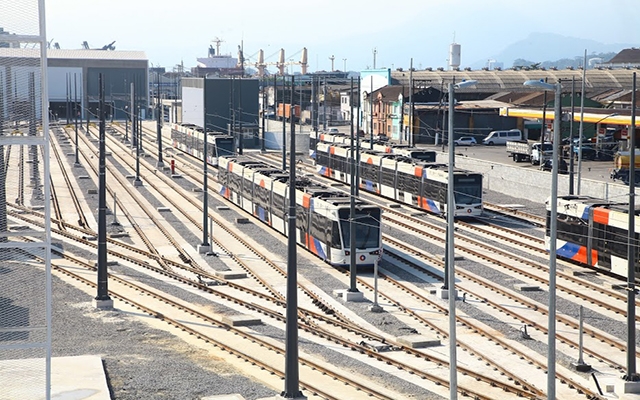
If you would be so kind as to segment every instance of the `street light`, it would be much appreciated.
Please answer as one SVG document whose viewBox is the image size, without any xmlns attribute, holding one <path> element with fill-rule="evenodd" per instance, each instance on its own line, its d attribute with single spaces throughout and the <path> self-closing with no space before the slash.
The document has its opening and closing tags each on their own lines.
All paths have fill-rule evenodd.
<svg viewBox="0 0 640 400">
<path fill-rule="evenodd" d="M 582 132 L 580 132 L 578 140 L 579 140 L 578 153 L 578 165 L 577 186 L 577 194 L 580 195 L 581 170 L 582 156 Z M 608 118 L 613 117 L 618 115 L 618 113 L 612 113 L 599 120 L 595 123 L 596 129 L 598 124 L 604 120 Z M 598 133 L 596 130 L 596 150 L 598 150 L 599 140 Z M 571 142 L 570 146 L 574 145 Z"/>
<path fill-rule="evenodd" d="M 447 271 L 445 279 L 448 281 L 449 314 L 450 366 L 450 399 L 457 399 L 457 393 L 456 332 L 455 301 L 456 300 L 455 289 L 454 258 L 454 213 L 456 208 L 455 204 L 454 189 L 454 143 L 453 139 L 454 129 L 454 113 L 455 89 L 472 86 L 476 84 L 477 80 L 465 80 L 457 84 L 449 83 L 448 91 L 449 93 L 449 126 L 448 149 L 449 153 L 448 174 L 448 190 L 446 215 L 447 213 L 446 266 Z"/>
<path fill-rule="evenodd" d="M 550 218 L 549 283 L 548 342 L 547 391 L 547 399 L 552 400 L 556 398 L 555 393 L 555 378 L 556 374 L 555 357 L 556 348 L 555 344 L 556 330 L 556 262 L 557 212 L 558 168 L 559 145 L 560 137 L 561 94 L 562 88 L 560 80 L 554 85 L 545 82 L 541 80 L 527 80 L 523 85 L 550 91 L 555 91 L 554 112 L 553 158 L 552 167 L 552 178 L 550 208 Z"/>
</svg>

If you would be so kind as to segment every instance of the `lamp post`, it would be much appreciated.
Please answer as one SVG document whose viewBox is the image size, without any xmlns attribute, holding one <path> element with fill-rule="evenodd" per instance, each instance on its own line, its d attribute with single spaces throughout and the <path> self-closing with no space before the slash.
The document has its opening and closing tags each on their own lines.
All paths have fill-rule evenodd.
<svg viewBox="0 0 640 400">
<path fill-rule="evenodd" d="M 581 170 L 582 158 L 582 149 L 583 145 L 582 140 L 582 131 L 581 129 L 579 133 L 578 144 L 578 164 L 577 187 L 577 194 L 580 195 Z M 597 131 L 597 125 L 601 122 L 610 117 L 617 116 L 619 113 L 612 113 L 599 120 L 595 124 Z M 599 143 L 598 133 L 596 130 L 596 138 L 597 142 L 596 151 Z M 582 128 L 582 120 L 580 128 Z M 583 115 L 580 117 L 583 118 Z"/>
<path fill-rule="evenodd" d="M 556 271 L 557 204 L 558 178 L 558 162 L 559 152 L 561 109 L 561 94 L 562 88 L 560 80 L 554 85 L 542 81 L 532 80 L 524 82 L 524 86 L 530 86 L 548 91 L 555 90 L 554 113 L 553 156 L 552 169 L 552 176 L 550 210 L 550 223 L 549 278 L 548 333 L 547 399 L 552 400 L 556 399 L 555 392 L 555 382 L 556 372 L 555 359 L 556 345 L 555 341 L 556 333 Z"/>
<path fill-rule="evenodd" d="M 467 80 L 456 84 L 450 82 L 448 87 L 449 95 L 449 136 L 448 145 L 449 157 L 448 170 L 447 203 L 446 214 L 447 218 L 446 243 L 446 263 L 447 270 L 445 275 L 448 282 L 449 296 L 449 314 L 450 366 L 450 399 L 457 399 L 457 389 L 456 334 L 455 299 L 456 301 L 455 288 L 454 259 L 454 214 L 455 210 L 454 177 L 454 144 L 453 140 L 454 128 L 454 114 L 455 88 L 461 88 L 475 85 L 478 82 L 474 80 Z"/>
</svg>

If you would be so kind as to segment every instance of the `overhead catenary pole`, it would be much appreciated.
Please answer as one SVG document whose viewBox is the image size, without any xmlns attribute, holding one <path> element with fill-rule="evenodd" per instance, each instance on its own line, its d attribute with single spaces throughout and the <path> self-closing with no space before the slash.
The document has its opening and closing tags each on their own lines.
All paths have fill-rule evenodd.
<svg viewBox="0 0 640 400">
<path fill-rule="evenodd" d="M 569 155 L 570 159 L 569 172 L 569 194 L 572 195 L 574 194 L 574 168 L 573 145 L 573 124 L 575 108 L 574 106 L 575 90 L 575 78 L 576 77 L 572 76 L 571 95 L 571 113 L 569 133 Z M 581 146 L 581 140 L 580 143 Z"/>
<path fill-rule="evenodd" d="M 156 73 L 157 90 L 156 94 L 157 126 L 156 125 L 157 131 L 158 157 L 156 165 L 157 168 L 163 168 L 164 166 L 162 154 L 162 124 L 161 117 L 162 119 L 161 112 L 162 108 L 160 96 L 160 86 L 159 73 Z"/>
<path fill-rule="evenodd" d="M 578 139 L 579 144 L 578 149 L 578 161 L 577 184 L 576 188 L 577 190 L 577 195 L 581 195 L 581 174 L 582 152 L 582 139 L 583 135 L 584 115 L 584 109 L 585 87 L 586 81 L 587 55 L 587 51 L 585 48 L 584 55 L 583 66 L 581 88 L 580 122 L 579 124 Z"/>
<path fill-rule="evenodd" d="M 297 248 L 296 238 L 297 234 L 296 229 L 296 189 L 295 128 L 294 122 L 292 118 L 291 125 L 291 136 L 289 180 L 288 192 L 289 200 L 288 225 L 288 247 L 287 270 L 286 307 L 286 333 L 285 356 L 285 387 L 282 397 L 294 399 L 303 397 L 299 387 L 298 342 L 297 301 Z M 294 76 L 292 76 L 292 89 L 294 85 Z"/>
<path fill-rule="evenodd" d="M 547 398 L 550 400 L 556 400 L 556 293 L 556 263 L 557 245 L 556 241 L 557 235 L 557 205 L 559 150 L 561 119 L 561 95 L 562 89 L 561 82 L 559 79 L 555 86 L 554 125 L 553 150 L 552 179 L 550 213 L 550 240 L 549 281 L 548 343 L 547 389 Z"/>
<path fill-rule="evenodd" d="M 267 99 L 266 92 L 266 84 L 268 81 L 263 77 L 261 78 L 262 86 L 262 114 L 261 123 L 262 127 L 261 150 L 262 154 L 266 151 L 265 142 L 265 125 L 266 119 L 265 121 L 266 99 Z"/>
<path fill-rule="evenodd" d="M 142 182 L 140 178 L 140 156 L 141 126 L 139 122 L 140 119 L 139 110 L 135 96 L 134 95 L 133 107 L 132 111 L 134 114 L 132 126 L 132 133 L 134 140 L 133 142 L 135 147 L 136 159 L 136 174 L 133 183 L 134 186 L 141 186 Z M 134 79 L 134 85 L 135 87 L 138 79 Z"/>
<path fill-rule="evenodd" d="M 242 97 L 242 75 L 238 81 L 238 104 L 239 102 L 238 111 L 239 115 L 238 117 L 238 121 L 239 129 L 238 127 L 239 147 L 239 154 L 241 155 L 243 154 L 244 144 L 243 120 Z"/>
<path fill-rule="evenodd" d="M 286 144 L 286 121 L 285 114 L 286 116 L 285 107 L 285 101 L 286 79 L 286 75 L 283 75 L 282 80 L 283 80 L 282 101 L 282 108 L 278 107 L 279 110 L 281 110 L 282 116 L 281 114 L 282 120 L 282 169 L 285 170 L 287 169 L 286 164 L 286 151 L 287 153 Z"/>
<path fill-rule="evenodd" d="M 413 142 L 413 126 L 414 122 L 413 118 L 414 114 L 414 109 L 413 88 L 414 84 L 413 79 L 413 58 L 411 58 L 410 63 L 410 71 L 409 76 L 410 84 L 409 97 L 410 101 L 409 106 L 409 134 L 407 140 L 410 147 Z"/>
<path fill-rule="evenodd" d="M 326 131 L 327 129 L 327 125 L 326 106 L 327 94 L 326 87 L 327 83 L 326 81 L 326 77 L 325 75 L 323 82 L 323 130 Z"/>
<path fill-rule="evenodd" d="M 356 160 L 354 143 L 355 141 L 353 125 L 353 118 L 351 118 L 350 135 L 350 155 L 349 162 L 350 168 L 349 172 L 350 176 L 350 215 L 349 219 L 350 239 L 350 285 L 349 292 L 358 292 L 356 285 L 356 259 L 356 250 L 355 207 L 355 188 L 356 184 L 355 179 L 355 164 Z M 354 84 L 352 76 L 351 81 L 351 93 L 353 92 Z"/>
<path fill-rule="evenodd" d="M 104 85 L 103 74 L 99 74 L 99 94 L 100 96 L 99 105 L 99 183 L 98 242 L 97 282 L 97 295 L 95 299 L 96 308 L 111 308 L 113 303 L 108 294 L 107 250 L 106 204 L 106 194 L 105 141 L 105 116 L 104 93 Z"/>
<path fill-rule="evenodd" d="M 75 159 L 74 166 L 80 166 L 79 157 L 79 146 L 78 129 L 78 125 L 79 111 L 77 102 L 78 102 L 77 94 L 77 90 L 76 73 L 74 73 L 74 111 L 75 133 L 75 142 L 76 146 L 75 153 Z"/>
<path fill-rule="evenodd" d="M 356 173 L 356 182 L 359 184 L 356 184 L 356 196 L 359 196 L 359 190 L 360 174 L 359 167 L 361 158 L 360 155 L 360 122 L 361 116 L 360 111 L 361 95 L 361 80 L 362 79 L 358 78 L 356 97 L 352 95 L 352 99 L 356 98 L 358 102 L 356 110 L 356 152 L 357 156 Z"/>
<path fill-rule="evenodd" d="M 636 107 L 636 72 L 633 72 L 632 77 L 631 122 L 629 129 L 629 148 L 630 152 L 629 167 L 629 197 L 628 220 L 627 287 L 627 367 L 626 381 L 636 381 L 640 380 L 640 376 L 636 373 L 636 336 L 635 317 L 636 313 L 635 308 L 635 262 L 637 258 L 638 246 L 635 233 L 635 155 L 636 140 L 635 131 Z"/>
<path fill-rule="evenodd" d="M 448 167 L 447 206 L 446 210 L 447 218 L 446 242 L 447 246 L 447 261 L 446 259 L 447 270 L 446 279 L 448 283 L 449 325 L 450 386 L 449 388 L 450 396 L 452 400 L 457 398 L 457 361 L 456 342 L 457 344 L 456 331 L 455 303 L 456 297 L 455 285 L 454 258 L 454 212 L 455 208 L 454 177 L 454 144 L 452 139 L 454 130 L 454 85 L 451 81 L 448 88 L 449 96 L 449 110 Z"/>
<path fill-rule="evenodd" d="M 373 75 L 370 75 L 370 90 L 369 97 L 370 103 L 370 136 L 370 150 L 373 150 L 374 137 L 373 128 L 374 115 L 373 108 Z"/>
<path fill-rule="evenodd" d="M 209 252 L 211 248 L 209 243 L 208 224 L 208 156 L 209 158 L 208 149 L 207 112 L 206 79 L 206 75 L 203 79 L 203 155 L 204 153 L 203 162 L 203 208 L 202 243 L 197 247 L 199 253 L 205 253 Z"/>
</svg>

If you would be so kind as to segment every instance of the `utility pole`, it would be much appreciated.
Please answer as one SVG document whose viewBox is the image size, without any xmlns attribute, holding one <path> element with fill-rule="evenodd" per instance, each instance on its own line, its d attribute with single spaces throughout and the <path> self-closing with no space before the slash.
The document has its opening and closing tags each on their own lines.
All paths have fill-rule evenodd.
<svg viewBox="0 0 640 400">
<path fill-rule="evenodd" d="M 75 141 L 76 143 L 75 160 L 74 167 L 80 167 L 79 156 L 79 148 L 78 127 L 78 123 L 79 111 L 77 105 L 77 90 L 76 73 L 74 73 L 74 110 L 75 132 Z"/>
<path fill-rule="evenodd" d="M 356 177 L 356 182 L 359 183 L 360 174 L 359 172 L 360 158 L 361 160 L 360 153 L 360 122 L 361 114 L 360 116 L 361 90 L 361 79 L 362 78 L 358 77 L 357 91 L 357 95 L 353 97 L 353 90 L 351 99 L 356 98 L 358 102 L 356 114 L 356 152 L 357 156 Z M 357 184 L 355 192 L 357 197 L 359 195 L 359 184 Z"/>
<path fill-rule="evenodd" d="M 264 84 L 268 83 L 268 79 L 266 79 L 263 77 L 261 78 L 262 84 L 262 119 L 261 117 L 262 123 L 262 131 L 261 150 L 263 154 L 266 150 L 265 145 L 265 114 L 267 97 L 266 94 L 266 85 Z"/>
<path fill-rule="evenodd" d="M 377 48 L 373 48 L 373 69 L 376 69 L 376 62 Z"/>
<path fill-rule="evenodd" d="M 571 111 L 569 139 L 569 155 L 570 159 L 569 170 L 569 194 L 572 195 L 574 194 L 574 168 L 573 145 L 573 124 L 575 108 L 574 106 L 575 90 L 575 78 L 576 77 L 572 76 L 571 95 Z"/>
<path fill-rule="evenodd" d="M 158 159 L 156 165 L 157 168 L 163 168 L 164 166 L 162 155 L 162 127 L 161 114 L 162 106 L 160 103 L 160 86 L 159 73 L 156 73 L 157 90 L 156 99 L 157 121 L 157 132 L 158 154 Z"/>
<path fill-rule="evenodd" d="M 242 77 L 240 77 L 238 85 L 239 87 L 238 101 L 239 103 L 239 116 L 238 120 L 239 128 L 239 154 L 241 155 L 243 154 L 244 142 L 243 121 L 242 100 Z"/>
<path fill-rule="evenodd" d="M 353 124 L 353 113 L 351 113 L 350 146 L 350 189 L 351 187 L 350 196 L 350 218 L 349 222 L 350 236 L 350 285 L 349 292 L 357 293 L 358 291 L 356 284 L 356 241 L 355 218 L 355 188 L 356 184 L 355 179 L 355 162 L 356 160 L 354 142 L 355 142 Z M 353 93 L 354 84 L 352 76 L 351 81 L 351 93 Z M 353 106 L 351 103 L 351 110 L 353 110 Z"/>
<path fill-rule="evenodd" d="M 134 140 L 133 142 L 135 147 L 136 155 L 136 175 L 132 185 L 136 186 L 141 186 L 142 182 L 140 178 L 140 155 L 141 127 L 139 123 L 140 118 L 139 111 L 139 106 L 137 106 L 135 96 L 133 96 L 133 107 L 132 111 L 134 114 L 132 126 L 132 133 Z M 134 88 L 136 85 L 138 79 L 134 79 Z"/>
<path fill-rule="evenodd" d="M 547 98 L 547 94 L 546 89 L 543 93 L 543 103 L 542 124 L 541 128 L 540 147 L 541 151 L 539 153 L 539 161 L 540 169 L 542 169 L 544 160 L 544 153 L 542 150 L 544 146 L 544 139 L 546 131 L 546 116 Z M 545 78 L 545 82 L 547 82 L 547 78 Z M 554 163 L 558 163 L 555 160 Z"/>
<path fill-rule="evenodd" d="M 334 63 L 335 57 L 333 54 L 332 56 L 328 58 L 331 60 L 331 72 L 334 72 L 335 71 L 334 67 Z"/>
<path fill-rule="evenodd" d="M 97 293 L 93 304 L 100 309 L 112 309 L 113 303 L 108 294 L 107 250 L 106 203 L 106 179 L 105 156 L 105 115 L 103 74 L 99 74 L 99 93 L 100 97 L 99 104 L 99 195 L 98 232 Z"/>
<path fill-rule="evenodd" d="M 347 69 L 346 64 L 347 58 L 343 58 L 342 61 L 343 59 L 343 63 L 344 67 L 343 72 L 347 72 Z"/>
<path fill-rule="evenodd" d="M 203 79 L 203 151 L 204 155 L 203 160 L 203 217 L 203 228 L 202 226 L 203 234 L 201 244 L 196 247 L 199 254 L 207 253 L 211 251 L 211 247 L 209 242 L 208 227 L 208 151 L 208 140 L 207 119 L 206 75 Z"/>
<path fill-rule="evenodd" d="M 304 398 L 299 388 L 298 342 L 297 303 L 297 254 L 296 231 L 296 188 L 295 129 L 293 118 L 291 121 L 291 137 L 290 160 L 288 196 L 289 194 L 288 231 L 287 285 L 286 290 L 286 316 L 285 371 L 285 389 L 281 396 L 288 399 L 299 399 Z M 292 90 L 294 86 L 294 76 L 291 76 Z M 291 102 L 293 104 L 293 92 Z"/>
<path fill-rule="evenodd" d="M 370 78 L 370 91 L 369 95 L 370 105 L 370 150 L 373 150 L 374 135 L 373 130 L 373 125 L 374 121 L 373 114 L 374 116 L 373 103 L 373 75 L 371 75 Z"/>
<path fill-rule="evenodd" d="M 635 238 L 635 185 L 636 181 L 635 172 L 635 164 L 636 130 L 635 126 L 636 116 L 636 72 L 633 72 L 632 77 L 631 121 L 629 129 L 630 158 L 629 171 L 629 193 L 628 224 L 627 281 L 627 370 L 625 380 L 636 382 L 640 380 L 640 376 L 636 372 L 636 342 L 635 319 L 636 312 L 635 307 L 635 262 L 637 255 L 638 242 Z"/>
<path fill-rule="evenodd" d="M 414 102 L 413 95 L 414 91 L 413 72 L 413 58 L 411 58 L 410 63 L 410 81 L 409 100 L 410 98 L 409 107 L 409 134 L 407 140 L 410 147 L 413 142 L 414 110 Z M 448 139 L 451 140 L 451 138 Z"/>
<path fill-rule="evenodd" d="M 324 77 L 323 86 L 323 130 L 326 131 L 327 127 L 326 107 L 327 94 L 326 89 L 326 76 Z"/>
<path fill-rule="evenodd" d="M 285 114 L 286 116 L 285 107 L 285 101 L 286 79 L 286 75 L 283 75 L 283 82 L 282 101 L 282 105 L 281 109 L 282 115 L 282 167 L 283 171 L 286 171 L 286 121 Z"/>
</svg>

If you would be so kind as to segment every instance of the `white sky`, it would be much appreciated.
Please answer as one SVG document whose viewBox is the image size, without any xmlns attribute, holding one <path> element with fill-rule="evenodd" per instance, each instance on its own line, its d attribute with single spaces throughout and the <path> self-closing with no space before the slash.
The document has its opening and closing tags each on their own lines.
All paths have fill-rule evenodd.
<svg viewBox="0 0 640 400">
<path fill-rule="evenodd" d="M 345 62 L 348 70 L 358 70 L 373 66 L 373 48 L 377 48 L 376 67 L 407 68 L 412 57 L 415 67 L 446 67 L 449 45 L 454 40 L 462 46 L 462 66 L 490 58 L 514 42 L 524 39 L 532 32 L 553 33 L 606 43 L 640 43 L 640 17 L 637 0 L 407 0 L 398 3 L 378 0 L 325 0 L 321 2 L 280 2 L 249 0 L 192 0 L 188 1 L 110 0 L 47 0 L 46 4 L 47 18 L 47 37 L 65 48 L 77 49 L 85 39 L 93 49 L 115 41 L 117 50 L 144 50 L 151 64 L 170 68 L 183 60 L 186 67 L 194 66 L 198 57 L 206 57 L 208 48 L 216 37 L 222 39 L 221 52 L 237 56 L 237 47 L 243 40 L 245 58 L 255 63 L 258 50 L 263 48 L 267 62 L 277 62 L 279 48 L 284 48 L 287 60 L 299 61 L 302 47 L 308 48 L 310 70 L 331 70 L 330 56 L 335 55 L 335 68 L 343 70 Z M 581 55 L 585 49 L 577 49 L 570 57 Z"/>
</svg>

